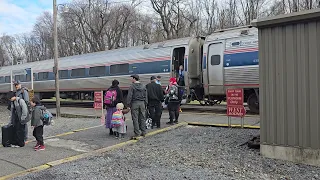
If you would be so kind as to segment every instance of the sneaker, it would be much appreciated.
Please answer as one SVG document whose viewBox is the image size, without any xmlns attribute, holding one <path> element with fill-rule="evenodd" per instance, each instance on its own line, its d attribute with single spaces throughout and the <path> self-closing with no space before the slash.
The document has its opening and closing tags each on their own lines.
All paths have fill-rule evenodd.
<svg viewBox="0 0 320 180">
<path fill-rule="evenodd" d="M 36 150 L 36 151 L 40 151 L 45 150 L 45 146 L 44 145 L 40 145 Z"/>
<path fill-rule="evenodd" d="M 141 133 L 141 136 L 145 137 L 146 133 Z"/>
<path fill-rule="evenodd" d="M 171 125 L 175 124 L 171 121 L 170 121 L 165 124 Z"/>
<path fill-rule="evenodd" d="M 118 132 L 114 132 L 116 138 L 120 137 L 119 136 L 119 133 Z"/>
<path fill-rule="evenodd" d="M 34 147 L 34 149 L 38 149 L 40 145 L 38 142 L 37 143 Z"/>
<path fill-rule="evenodd" d="M 177 119 L 175 122 L 174 120 L 174 124 L 178 124 L 178 123 Z"/>
</svg>

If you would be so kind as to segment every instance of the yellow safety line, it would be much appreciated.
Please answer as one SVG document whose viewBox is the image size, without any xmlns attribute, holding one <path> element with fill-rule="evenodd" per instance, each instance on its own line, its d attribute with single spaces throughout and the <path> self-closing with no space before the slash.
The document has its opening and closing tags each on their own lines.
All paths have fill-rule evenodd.
<svg viewBox="0 0 320 180">
<path fill-rule="evenodd" d="M 188 125 L 201 126 L 205 126 L 220 127 L 228 127 L 228 124 L 219 124 L 209 123 L 193 122 L 189 122 Z M 260 129 L 260 126 L 244 125 L 244 128 L 249 129 Z M 233 128 L 241 128 L 241 125 L 237 124 L 234 124 L 230 126 Z"/>
<path fill-rule="evenodd" d="M 53 138 L 58 137 L 64 136 L 72 134 L 76 132 L 79 132 L 95 128 L 103 126 L 104 125 L 97 125 L 99 126 L 94 126 L 86 128 L 83 128 L 79 129 L 64 133 L 52 136 L 46 137 L 45 136 L 44 140 Z M 34 139 L 32 140 L 26 141 L 25 144 L 27 144 L 31 142 L 35 142 L 36 140 Z M 4 146 L 2 145 L 1 143 L 0 148 Z"/>
<path fill-rule="evenodd" d="M 196 115 L 211 115 L 224 116 L 228 116 L 225 114 L 219 113 L 215 113 L 211 112 L 213 113 L 205 112 L 197 112 L 199 113 L 195 112 L 189 112 L 191 113 L 187 112 L 184 112 L 180 114 L 187 115 L 191 114 Z M 247 115 L 244 117 L 259 117 L 259 115 Z"/>
<path fill-rule="evenodd" d="M 131 140 L 124 142 L 111 146 L 96 150 L 86 153 L 69 157 L 54 161 L 26 170 L 8 175 L 0 177 L 0 180 L 5 180 L 14 178 L 20 176 L 24 176 L 30 173 L 36 172 L 50 168 L 64 163 L 81 159 L 86 157 L 99 155 L 100 154 L 120 148 L 125 146 L 131 144 L 138 142 L 138 140 Z M 175 125 L 161 129 L 151 132 L 146 134 L 146 136 L 151 136 L 157 134 L 174 129 L 183 126 L 187 125 L 187 123 L 180 123 Z M 141 140 L 142 137 L 137 138 Z"/>
</svg>

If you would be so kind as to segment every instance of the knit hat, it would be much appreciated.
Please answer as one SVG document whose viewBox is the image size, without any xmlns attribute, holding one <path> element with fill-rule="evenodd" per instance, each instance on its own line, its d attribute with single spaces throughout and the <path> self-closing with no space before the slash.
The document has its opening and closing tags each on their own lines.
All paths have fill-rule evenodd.
<svg viewBox="0 0 320 180">
<path fill-rule="evenodd" d="M 123 110 L 124 108 L 124 104 L 123 103 L 119 103 L 116 105 L 116 109 L 119 110 Z"/>
<path fill-rule="evenodd" d="M 176 78 L 172 77 L 174 78 L 170 78 L 169 82 L 173 84 L 177 83 L 177 82 Z"/>
</svg>

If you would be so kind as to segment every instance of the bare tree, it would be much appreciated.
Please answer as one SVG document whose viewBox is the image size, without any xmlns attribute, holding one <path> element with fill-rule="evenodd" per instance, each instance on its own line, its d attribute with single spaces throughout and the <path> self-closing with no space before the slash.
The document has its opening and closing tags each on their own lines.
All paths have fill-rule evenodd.
<svg viewBox="0 0 320 180">
<path fill-rule="evenodd" d="M 8 65 L 8 57 L 5 50 L 3 48 L 1 42 L 0 43 L 0 65 L 1 67 L 6 65 L 7 63 Z"/>
<path fill-rule="evenodd" d="M 217 29 L 223 29 L 237 26 L 250 24 L 253 19 L 315 8 L 319 5 L 320 0 L 274 0 L 270 1 L 264 0 L 226 0 L 222 1 L 218 0 L 152 0 L 148 1 L 154 10 L 153 14 L 144 14 L 139 11 L 142 0 L 115 1 L 97 0 L 76 0 L 69 4 L 69 12 L 59 11 L 58 22 L 58 44 L 60 57 L 69 56 L 125 47 L 141 45 L 171 39 L 201 35 L 206 35 L 211 34 Z M 49 59 L 53 57 L 53 41 L 52 34 L 53 22 L 51 12 L 43 12 L 38 18 L 33 28 L 32 32 L 15 36 L 3 35 L 0 39 L 0 66 L 7 65 L 22 59 L 26 59 L 29 62 Z"/>
</svg>

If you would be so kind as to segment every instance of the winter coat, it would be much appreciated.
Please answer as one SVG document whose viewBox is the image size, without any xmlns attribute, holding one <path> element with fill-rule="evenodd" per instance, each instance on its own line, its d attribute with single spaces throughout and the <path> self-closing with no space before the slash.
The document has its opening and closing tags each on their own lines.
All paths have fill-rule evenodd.
<svg viewBox="0 0 320 180">
<path fill-rule="evenodd" d="M 155 83 L 157 82 L 152 82 L 146 85 L 146 86 L 148 97 L 148 101 L 149 103 L 154 102 L 162 102 L 164 101 L 164 97 L 162 87 L 158 84 Z"/>
<path fill-rule="evenodd" d="M 41 112 L 42 110 L 46 110 L 47 109 L 43 106 L 40 105 L 42 104 L 37 104 L 34 108 L 32 112 L 31 122 L 31 126 L 37 127 L 39 126 L 43 126 L 43 121 L 41 119 Z"/>
<path fill-rule="evenodd" d="M 30 101 L 28 91 L 25 87 L 21 87 L 23 88 L 17 90 L 16 95 L 16 97 L 18 97 L 22 99 L 26 102 L 29 102 Z"/>
<path fill-rule="evenodd" d="M 144 101 L 146 105 L 148 102 L 147 95 L 147 91 L 145 86 L 138 81 L 137 81 L 131 85 L 128 92 L 127 103 L 129 106 L 129 107 L 131 106 L 133 102 L 138 101 Z"/>
<path fill-rule="evenodd" d="M 25 124 L 30 120 L 29 116 L 28 109 L 27 105 L 24 100 L 18 97 L 16 97 L 16 100 L 11 103 L 11 124 L 15 125 L 17 123 Z"/>
</svg>

